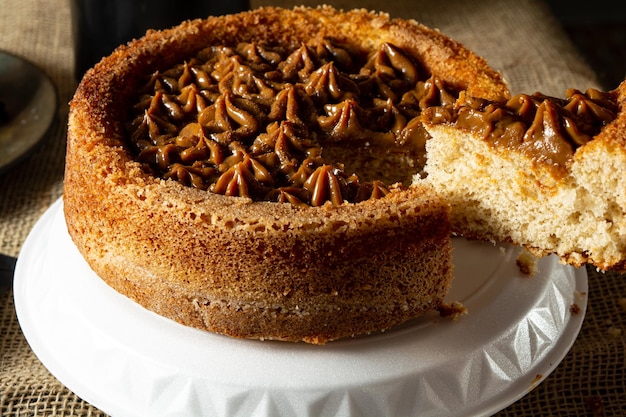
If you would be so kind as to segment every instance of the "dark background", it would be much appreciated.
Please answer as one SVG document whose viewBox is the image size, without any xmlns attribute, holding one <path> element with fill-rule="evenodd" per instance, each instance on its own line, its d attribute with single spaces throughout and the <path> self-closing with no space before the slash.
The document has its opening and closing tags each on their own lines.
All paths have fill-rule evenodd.
<svg viewBox="0 0 626 417">
<path fill-rule="evenodd" d="M 626 4 L 623 0 L 589 0 L 585 1 L 559 0 L 546 0 L 551 8 L 574 43 L 597 74 L 604 88 L 608 90 L 617 87 L 620 82 L 626 79 L 626 13 L 623 9 Z"/>
</svg>

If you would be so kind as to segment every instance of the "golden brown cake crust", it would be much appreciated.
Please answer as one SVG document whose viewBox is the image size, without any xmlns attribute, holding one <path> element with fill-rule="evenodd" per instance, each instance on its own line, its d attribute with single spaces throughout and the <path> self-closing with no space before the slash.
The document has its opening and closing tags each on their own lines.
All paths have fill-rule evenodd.
<svg viewBox="0 0 626 417">
<path fill-rule="evenodd" d="M 297 45 L 313 35 L 359 40 L 372 47 L 388 40 L 410 52 L 430 71 L 457 88 L 466 88 L 476 95 L 491 98 L 509 97 L 500 75 L 488 67 L 483 60 L 440 33 L 413 22 L 389 19 L 386 15 L 362 11 L 339 12 L 329 7 L 288 9 L 266 8 L 236 15 L 186 22 L 170 31 L 150 32 L 144 37 L 118 49 L 86 74 L 70 104 L 64 197 L 64 207 L 69 233 L 88 263 L 109 285 L 151 310 L 181 323 L 237 337 L 318 342 L 386 329 L 438 307 L 448 290 L 452 277 L 448 213 L 448 205 L 430 187 L 418 186 L 393 191 L 384 198 L 339 206 L 297 207 L 287 203 L 253 202 L 245 197 L 226 197 L 150 176 L 131 156 L 127 148 L 123 123 L 136 91 L 147 73 L 166 69 L 209 45 L 231 45 L 250 40 Z"/>
</svg>

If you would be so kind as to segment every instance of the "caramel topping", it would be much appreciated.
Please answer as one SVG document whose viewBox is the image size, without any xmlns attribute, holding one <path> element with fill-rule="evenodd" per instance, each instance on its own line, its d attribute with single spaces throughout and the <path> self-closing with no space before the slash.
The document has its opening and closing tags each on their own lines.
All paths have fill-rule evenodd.
<svg viewBox="0 0 626 417">
<path fill-rule="evenodd" d="M 130 145 L 136 153 L 136 159 L 155 175 L 175 180 L 192 187 L 229 196 L 244 196 L 252 199 L 316 206 L 383 198 L 394 183 L 404 181 L 421 168 L 414 163 L 423 159 L 425 142 L 428 136 L 421 123 L 420 115 L 424 108 L 452 104 L 458 95 L 450 90 L 436 77 L 420 73 L 418 64 L 399 47 L 385 42 L 376 50 L 366 52 L 359 47 L 327 38 L 300 45 L 293 50 L 267 45 L 243 43 L 235 47 L 215 46 L 207 48 L 189 60 L 163 72 L 156 72 L 147 78 L 130 113 L 128 127 Z M 360 162 L 350 165 L 350 172 L 340 160 L 345 159 L 362 158 Z M 338 162 L 324 159 L 324 148 L 329 149 Z M 364 182 L 373 172 L 382 176 Z M 382 168 L 382 164 L 393 164 L 394 169 Z M 369 164 L 378 159 L 376 167 Z"/>
<path fill-rule="evenodd" d="M 358 90 L 357 84 L 348 77 L 344 75 L 330 62 L 321 67 L 310 75 L 305 85 L 305 91 L 319 102 L 338 101 L 353 98 Z"/>
<path fill-rule="evenodd" d="M 599 133 L 602 127 L 614 120 L 617 114 L 617 105 L 616 98 L 612 93 L 589 89 L 584 93 L 574 89 L 569 89 L 564 99 L 555 98 L 536 93 L 532 95 L 522 94 L 512 97 L 507 103 L 497 103 L 466 96 L 463 92 L 453 104 L 428 108 L 421 114 L 424 120 L 433 124 L 452 123 L 456 126 L 473 132 L 492 144 L 509 149 L 518 149 L 538 162 L 550 165 L 555 173 L 562 172 L 572 157 L 576 149 L 588 142 Z"/>
<path fill-rule="evenodd" d="M 339 206 L 342 202 L 342 195 L 341 190 L 337 176 L 332 167 L 326 165 L 322 165 L 315 170 L 308 178 L 303 185 L 303 188 L 310 192 L 311 198 L 311 206 L 321 206 L 326 200 L 330 200 L 334 204 Z"/>
</svg>

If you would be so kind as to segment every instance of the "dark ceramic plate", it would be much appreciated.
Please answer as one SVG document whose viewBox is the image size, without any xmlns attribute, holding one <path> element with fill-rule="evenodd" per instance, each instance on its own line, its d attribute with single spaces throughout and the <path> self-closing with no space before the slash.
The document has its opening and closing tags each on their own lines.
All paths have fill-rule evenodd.
<svg viewBox="0 0 626 417">
<path fill-rule="evenodd" d="M 54 122 L 58 106 L 56 89 L 49 77 L 33 64 L 7 52 L 0 51 L 0 173 L 6 170 L 34 150 L 46 135 Z"/>
</svg>

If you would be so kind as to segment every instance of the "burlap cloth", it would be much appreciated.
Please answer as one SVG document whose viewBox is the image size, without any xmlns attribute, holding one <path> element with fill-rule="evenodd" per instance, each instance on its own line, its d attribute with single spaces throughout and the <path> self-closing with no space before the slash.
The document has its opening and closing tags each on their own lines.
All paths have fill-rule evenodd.
<svg viewBox="0 0 626 417">
<path fill-rule="evenodd" d="M 489 0 L 478 2 L 427 0 L 361 1 L 339 0 L 328 2 L 343 9 L 357 6 L 374 10 L 385 10 L 395 17 L 413 18 L 456 38 L 483 56 L 508 79 L 513 92 L 533 92 L 539 90 L 547 94 L 562 95 L 567 87 L 597 87 L 596 77 L 575 50 L 545 5 L 534 0 Z M 41 67 L 55 81 L 59 94 L 58 123 L 41 148 L 28 159 L 0 177 L 0 252 L 16 256 L 35 222 L 62 193 L 63 161 L 68 103 L 74 89 L 69 0 L 3 0 L 0 9 L 0 48 L 26 58 Z M 582 331 L 570 352 L 554 373 L 529 394 L 497 415 L 501 416 L 526 415 L 538 416 L 625 415 L 626 337 L 618 331 L 626 331 L 626 311 L 620 308 L 619 299 L 626 296 L 626 280 L 614 273 L 600 274 L 589 268 L 589 307 Z M 102 412 L 82 400 L 51 375 L 32 352 L 22 334 L 15 314 L 12 292 L 0 297 L 0 415 L 4 417 L 29 416 L 103 416 Z M 285 1 L 253 1 L 252 6 L 271 4 L 288 7 L 296 3 Z"/>
</svg>

